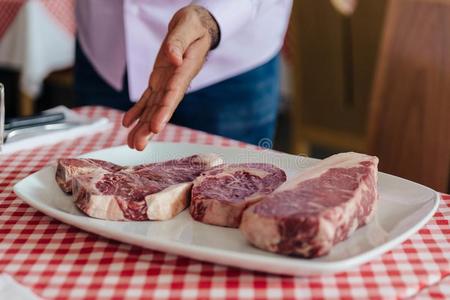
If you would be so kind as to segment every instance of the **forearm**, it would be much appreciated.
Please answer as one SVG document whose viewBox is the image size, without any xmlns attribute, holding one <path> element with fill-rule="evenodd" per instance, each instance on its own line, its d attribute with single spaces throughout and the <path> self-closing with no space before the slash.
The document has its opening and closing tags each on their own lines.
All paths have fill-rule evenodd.
<svg viewBox="0 0 450 300">
<path fill-rule="evenodd" d="M 193 0 L 192 5 L 200 6 L 206 9 L 215 20 L 220 34 L 220 41 L 224 41 L 237 32 L 249 21 L 254 17 L 262 0 Z"/>
<path fill-rule="evenodd" d="M 143 150 L 147 144 L 150 136 L 161 131 L 166 125 L 185 93 L 191 81 L 201 69 L 209 51 L 218 45 L 220 38 L 220 32 L 219 27 L 214 18 L 205 8 L 197 5 L 189 5 L 180 9 L 173 17 L 169 24 L 168 32 L 162 44 L 149 79 L 148 86 L 139 100 L 124 116 L 123 125 L 129 127 L 135 124 L 128 136 L 128 147 L 139 150 Z"/>
<path fill-rule="evenodd" d="M 201 6 L 197 5 L 191 5 L 198 16 L 202 26 L 206 29 L 208 33 L 211 40 L 211 44 L 210 49 L 215 49 L 218 45 L 220 41 L 220 31 L 219 26 L 217 22 L 210 12 L 205 8 Z"/>
</svg>

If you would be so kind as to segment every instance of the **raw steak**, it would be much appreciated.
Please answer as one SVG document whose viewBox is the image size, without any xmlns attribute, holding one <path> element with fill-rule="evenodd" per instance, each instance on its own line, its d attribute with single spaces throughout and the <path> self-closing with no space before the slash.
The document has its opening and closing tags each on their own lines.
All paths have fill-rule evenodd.
<svg viewBox="0 0 450 300">
<path fill-rule="evenodd" d="M 240 228 L 245 237 L 255 246 L 269 251 L 283 254 L 296 255 L 310 258 L 327 254 L 333 245 L 347 238 L 359 227 L 366 224 L 374 217 L 377 199 L 377 172 L 378 158 L 358 153 L 341 153 L 327 158 L 315 166 L 306 170 L 295 178 L 285 183 L 273 193 L 250 207 L 244 212 Z"/>
<path fill-rule="evenodd" d="M 258 163 L 249 163 L 245 164 L 227 164 L 218 166 L 204 173 L 194 181 L 194 185 L 192 189 L 190 212 L 193 218 L 201 222 L 216 225 L 231 227 L 238 227 L 240 223 L 242 214 L 246 207 L 258 200 L 263 196 L 272 192 L 286 180 L 286 175 L 284 171 L 270 164 Z"/>
<path fill-rule="evenodd" d="M 163 162 L 126 168 L 116 172 L 109 172 L 102 169 L 73 178 L 73 193 L 76 205 L 89 216 L 102 219 L 113 220 L 164 220 L 172 218 L 184 209 L 188 204 L 192 181 L 205 170 L 222 163 L 222 159 L 217 154 L 202 154 L 185 158 Z"/>
<path fill-rule="evenodd" d="M 57 163 L 57 169 L 55 175 L 55 179 L 57 183 L 62 190 L 67 193 L 72 193 L 72 178 L 101 169 L 110 172 L 115 172 L 120 170 L 124 167 L 105 161 L 96 159 L 84 158 L 67 158 L 65 159 L 59 159 Z"/>
</svg>

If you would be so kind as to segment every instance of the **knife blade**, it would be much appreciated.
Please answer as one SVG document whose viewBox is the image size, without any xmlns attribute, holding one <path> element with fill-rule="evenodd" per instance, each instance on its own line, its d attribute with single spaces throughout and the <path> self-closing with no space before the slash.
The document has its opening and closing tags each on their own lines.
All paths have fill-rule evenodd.
<svg viewBox="0 0 450 300">
<path fill-rule="evenodd" d="M 1 141 L 4 144 L 8 142 L 12 142 L 34 136 L 43 134 L 43 132 L 47 132 L 65 130 L 73 128 L 79 126 L 84 125 L 88 125 L 92 122 L 85 123 L 75 122 L 65 122 L 63 123 L 56 123 L 40 125 L 19 128 L 11 130 L 5 132 L 4 136 Z"/>
<path fill-rule="evenodd" d="M 63 121 L 65 118 L 65 114 L 61 112 L 56 113 L 40 113 L 35 115 L 23 117 L 9 118 L 5 119 L 4 130 L 12 130 L 20 128 L 29 127 L 33 126 L 49 124 Z"/>
</svg>

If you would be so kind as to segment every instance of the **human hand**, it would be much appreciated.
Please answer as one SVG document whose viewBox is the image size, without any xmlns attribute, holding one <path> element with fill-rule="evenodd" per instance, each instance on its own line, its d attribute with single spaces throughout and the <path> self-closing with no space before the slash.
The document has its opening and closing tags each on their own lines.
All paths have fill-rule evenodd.
<svg viewBox="0 0 450 300">
<path fill-rule="evenodd" d="M 123 126 L 128 127 L 135 124 L 133 129 L 128 133 L 128 146 L 140 151 L 144 149 L 152 135 L 160 132 L 165 126 L 183 97 L 192 79 L 197 75 L 204 63 L 209 50 L 217 46 L 219 39 L 219 29 L 215 20 L 205 8 L 193 5 L 189 5 L 181 9 L 175 14 L 170 22 L 167 34 L 161 46 L 155 62 L 154 67 L 149 79 L 148 86 L 139 100 L 125 115 L 123 119 Z"/>
</svg>

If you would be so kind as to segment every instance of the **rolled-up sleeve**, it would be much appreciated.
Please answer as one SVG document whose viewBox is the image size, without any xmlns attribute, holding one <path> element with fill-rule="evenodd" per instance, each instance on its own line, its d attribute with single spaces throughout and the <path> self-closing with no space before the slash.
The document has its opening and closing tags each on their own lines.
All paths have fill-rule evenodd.
<svg viewBox="0 0 450 300">
<path fill-rule="evenodd" d="M 261 1 L 251 0 L 193 0 L 192 4 L 201 6 L 207 9 L 213 16 L 216 20 L 220 28 L 221 38 L 220 42 L 225 41 L 255 16 Z"/>
</svg>

